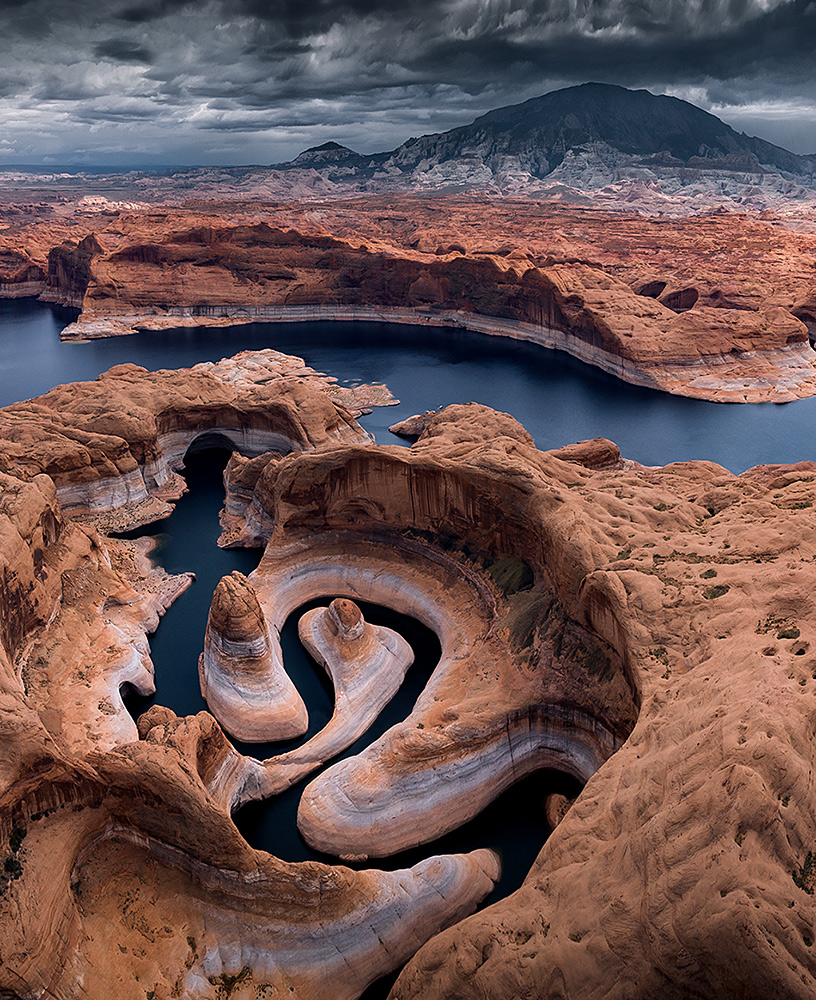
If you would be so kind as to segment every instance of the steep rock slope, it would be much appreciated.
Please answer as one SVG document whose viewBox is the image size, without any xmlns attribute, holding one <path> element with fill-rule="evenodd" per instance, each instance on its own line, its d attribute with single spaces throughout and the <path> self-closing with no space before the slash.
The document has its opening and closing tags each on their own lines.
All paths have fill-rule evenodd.
<svg viewBox="0 0 816 1000">
<path fill-rule="evenodd" d="M 750 310 L 696 303 L 697 295 L 683 297 L 681 289 L 659 302 L 592 263 L 574 259 L 533 261 L 523 253 L 466 253 L 461 245 L 449 245 L 433 255 L 410 249 L 378 249 L 318 233 L 306 233 L 262 224 L 204 227 L 172 233 L 162 242 L 141 241 L 93 258 L 86 283 L 65 285 L 65 301 L 74 301 L 81 293 L 83 311 L 78 323 L 64 331 L 66 337 L 94 337 L 185 324 L 328 318 L 384 319 L 438 326 L 460 326 L 480 332 L 514 337 L 565 350 L 626 380 L 690 396 L 728 401 L 787 400 L 816 393 L 816 369 L 805 323 L 777 303 L 765 302 Z M 75 249 L 84 267 L 87 240 Z"/>
</svg>

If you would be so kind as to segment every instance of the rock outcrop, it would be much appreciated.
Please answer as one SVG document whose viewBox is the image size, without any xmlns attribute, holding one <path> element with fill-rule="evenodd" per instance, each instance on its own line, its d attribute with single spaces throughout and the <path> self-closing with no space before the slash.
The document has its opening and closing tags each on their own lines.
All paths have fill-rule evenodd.
<svg viewBox="0 0 816 1000">
<path fill-rule="evenodd" d="M 541 453 L 513 417 L 473 404 L 448 407 L 431 419 L 411 449 L 348 441 L 235 464 L 243 493 L 236 502 L 227 540 L 267 543 L 249 591 L 215 609 L 219 634 L 240 651 L 256 653 L 263 620 L 270 636 L 294 609 L 322 594 L 336 602 L 304 621 L 303 635 L 334 676 L 338 710 L 313 760 L 289 758 L 298 777 L 359 730 L 376 676 L 404 669 L 398 642 L 367 629 L 351 601 L 367 600 L 395 607 L 429 624 L 441 639 L 441 660 L 409 715 L 358 755 L 332 765 L 313 780 L 302 797 L 299 820 L 312 842 L 346 856 L 387 855 L 451 829 L 531 769 L 548 766 L 576 775 L 586 785 L 572 804 L 549 802 L 556 827 L 518 892 L 470 917 L 499 876 L 491 851 L 435 858 L 396 872 L 283 862 L 248 847 L 229 817 L 230 808 L 288 786 L 286 755 L 262 763 L 239 755 L 209 713 L 183 719 L 158 706 L 142 716 L 137 732 L 116 698 L 123 683 L 150 690 L 152 678 L 144 637 L 188 579 L 168 577 L 150 566 L 142 545 L 110 539 L 62 514 L 54 481 L 34 468 L 27 480 L 0 472 L 0 988 L 3 994 L 138 998 L 247 992 L 354 1000 L 374 980 L 413 956 L 391 992 L 393 1000 L 553 995 L 614 1000 L 764 998 L 770 993 L 809 1000 L 816 989 L 814 876 L 816 628 L 814 604 L 816 463 L 758 467 L 738 477 L 707 461 L 648 468 L 624 461 L 606 440 Z"/>
<path fill-rule="evenodd" d="M 647 295 L 638 295 L 621 278 L 583 261 L 535 263 L 531 260 L 498 255 L 449 253 L 424 259 L 415 253 L 373 250 L 337 238 L 269 227 L 265 225 L 198 228 L 171 234 L 166 241 L 135 244 L 95 257 L 83 296 L 81 318 L 64 336 L 107 336 L 139 329 L 208 323 L 329 319 L 380 320 L 464 329 L 525 340 L 564 351 L 633 383 L 698 397 L 732 401 L 785 400 L 816 393 L 816 370 L 805 324 L 786 309 L 766 303 L 751 311 L 700 304 L 682 312 Z M 185 274 L 182 293 L 170 276 L 180 271 Z M 71 282 L 65 295 L 75 296 Z"/>
<path fill-rule="evenodd" d="M 368 437 L 345 408 L 330 398 L 334 385 L 305 366 L 301 360 L 270 350 L 244 353 L 217 363 L 202 363 L 189 370 L 150 372 L 133 364 L 117 365 L 91 382 L 59 386 L 38 399 L 16 403 L 0 411 L 0 470 L 26 481 L 44 472 L 54 481 L 62 509 L 96 516 L 96 523 L 109 528 L 131 527 L 167 514 L 186 486 L 178 474 L 188 449 L 216 443 L 249 455 L 307 449 L 338 442 L 367 441 Z"/>
<path fill-rule="evenodd" d="M 242 574 L 235 571 L 222 579 L 216 589 L 208 619 L 203 652 L 198 663 L 201 690 L 210 710 L 226 731 L 244 742 L 266 742 L 293 738 L 304 734 L 309 726 L 306 707 L 280 662 L 279 645 L 272 640 L 253 587 Z"/>
<path fill-rule="evenodd" d="M 433 858 L 402 872 L 357 872 L 315 864 L 289 865 L 246 846 L 217 796 L 220 776 L 238 756 L 209 714 L 181 720 L 165 709 L 153 708 L 136 727 L 121 703 L 120 687 L 130 685 L 150 694 L 154 679 L 144 634 L 154 629 L 165 607 L 189 584 L 189 576 L 169 577 L 150 565 L 143 543 L 112 540 L 63 516 L 52 479 L 39 473 L 28 482 L 0 473 L 0 734 L 0 991 L 5 995 L 89 996 L 202 995 L 241 984 L 290 996 L 357 998 L 370 982 L 402 964 L 426 938 L 471 911 L 491 890 L 500 868 L 491 851 Z"/>
</svg>

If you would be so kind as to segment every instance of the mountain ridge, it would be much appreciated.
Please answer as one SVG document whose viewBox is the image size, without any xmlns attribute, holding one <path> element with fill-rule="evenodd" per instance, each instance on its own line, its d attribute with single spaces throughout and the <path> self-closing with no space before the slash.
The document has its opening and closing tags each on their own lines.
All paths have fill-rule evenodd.
<svg viewBox="0 0 816 1000">
<path fill-rule="evenodd" d="M 291 161 L 275 165 L 276 170 L 307 166 L 335 168 L 346 179 L 350 174 L 375 177 L 382 173 L 422 174 L 446 164 L 467 161 L 473 169 L 479 161 L 484 168 L 481 180 L 506 169 L 519 169 L 540 181 L 553 175 L 565 162 L 580 154 L 645 166 L 775 173 L 812 180 L 816 165 L 816 156 L 802 156 L 760 138 L 736 131 L 716 116 L 680 98 L 600 83 L 588 83 L 553 91 L 518 104 L 490 110 L 468 124 L 447 131 L 410 138 L 393 150 L 365 155 L 333 142 L 310 148 Z"/>
</svg>

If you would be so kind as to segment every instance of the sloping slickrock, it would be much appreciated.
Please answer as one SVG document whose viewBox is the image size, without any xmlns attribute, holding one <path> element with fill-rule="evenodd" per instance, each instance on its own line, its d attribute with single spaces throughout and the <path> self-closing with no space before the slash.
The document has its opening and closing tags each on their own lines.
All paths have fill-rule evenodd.
<svg viewBox="0 0 816 1000">
<path fill-rule="evenodd" d="M 97 523 L 119 528 L 158 518 L 172 510 L 167 501 L 177 498 L 186 487 L 178 475 L 187 449 L 208 438 L 250 455 L 308 449 L 336 442 L 362 442 L 370 439 L 341 404 L 336 404 L 323 390 L 326 380 L 305 366 L 301 360 L 269 350 L 241 354 L 221 362 L 200 364 L 189 370 L 150 372 L 133 364 L 118 365 L 91 382 L 59 386 L 43 396 L 0 409 L 0 470 L 26 480 L 44 472 L 55 482 L 62 509 L 97 514 Z"/>
<path fill-rule="evenodd" d="M 332 717 L 323 729 L 300 747 L 261 761 L 234 753 L 228 756 L 207 788 L 227 812 L 248 800 L 278 794 L 300 781 L 350 745 L 367 730 L 399 688 L 413 660 L 413 652 L 407 642 L 392 630 L 365 622 L 359 608 L 351 601 L 341 598 L 333 601 L 328 608 L 319 608 L 305 614 L 299 622 L 299 637 L 311 655 L 325 668 L 333 683 L 335 700 Z M 300 588 L 287 588 L 287 581 L 298 574 L 298 564 L 289 558 L 279 577 L 281 588 L 290 591 L 283 604 L 276 602 L 277 620 L 282 623 L 287 619 L 292 590 L 297 594 Z M 240 716 L 241 704 L 236 702 L 235 713 Z M 324 579 L 320 589 L 330 584 Z"/>
<path fill-rule="evenodd" d="M 36 721 L 34 730 L 43 729 L 70 751 L 82 754 L 93 748 L 106 749 L 136 737 L 135 724 L 123 705 L 120 690 L 127 685 L 146 695 L 156 690 L 146 634 L 154 631 L 164 610 L 191 583 L 191 574 L 172 577 L 153 567 L 145 555 L 145 543 L 103 539 L 92 529 L 64 521 L 51 479 L 39 474 L 28 484 L 0 473 L 0 638 L 12 702 L 3 711 L 13 716 L 15 689 L 24 686 L 28 711 Z M 13 740 L 1 756 L 7 763 L 16 759 Z"/>
<path fill-rule="evenodd" d="M 190 581 L 151 571 L 140 546 L 103 539 L 91 529 L 63 519 L 52 480 L 39 474 L 29 484 L 3 474 L 0 478 L 0 767 L 0 991 L 4 996 L 123 997 L 217 996 L 243 982 L 259 992 L 314 1000 L 327 995 L 353 1000 L 374 980 L 403 963 L 429 936 L 470 912 L 491 890 L 499 871 L 496 857 L 489 851 L 433 858 L 402 872 L 357 872 L 317 864 L 291 865 L 247 847 L 217 797 L 219 775 L 237 755 L 209 714 L 182 720 L 157 707 L 136 727 L 119 705 L 96 699 L 123 682 L 151 689 L 152 667 L 140 648 L 135 665 L 126 662 L 139 629 L 154 628 L 161 610 Z"/>
<path fill-rule="evenodd" d="M 215 591 L 208 619 L 203 650 L 199 660 L 200 688 L 210 710 L 225 730 L 245 742 L 263 742 L 294 738 L 305 733 L 308 727 L 308 714 L 305 705 L 281 663 L 279 643 L 273 642 L 253 587 L 241 573 L 235 571 L 229 576 L 222 578 Z"/>
<path fill-rule="evenodd" d="M 570 665 L 556 680 L 567 691 L 579 659 L 570 659 L 569 637 L 577 626 L 608 645 L 613 676 L 616 655 L 636 694 L 638 717 L 626 742 L 597 769 L 546 844 L 520 891 L 435 938 L 413 958 L 392 991 L 393 1000 L 516 996 L 592 998 L 763 998 L 772 992 L 804 1000 L 816 990 L 814 871 L 816 867 L 813 718 L 816 691 L 816 615 L 812 599 L 816 536 L 816 463 L 757 468 L 737 477 L 710 462 L 679 463 L 655 470 L 633 465 L 598 471 L 534 449 L 508 419 L 471 406 L 443 410 L 411 449 L 354 449 L 287 457 L 266 469 L 257 482 L 254 504 L 266 511 L 270 564 L 283 539 L 311 527 L 311 539 L 302 535 L 303 564 L 313 541 L 318 563 L 329 550 L 328 538 L 378 537 L 395 547 L 394 580 L 413 579 L 399 549 L 418 537 L 480 578 L 489 570 L 502 585 L 492 634 L 507 643 L 518 672 L 559 675 L 556 642 Z M 323 773 L 305 797 L 326 810 L 316 823 L 331 830 L 337 812 L 341 838 L 382 845 L 388 829 L 377 824 L 378 802 L 397 802 L 419 827 L 451 809 L 434 769 L 484 734 L 485 720 L 472 699 L 482 681 L 496 704 L 508 690 L 501 660 L 493 656 L 455 684 L 432 680 L 410 717 L 361 754 Z M 599 713 L 614 704 L 597 678 L 582 690 Z M 425 794 L 416 802 L 398 794 L 409 773 Z M 449 620 L 444 608 L 434 626 L 443 640 Z M 540 608 L 560 602 L 557 622 Z M 533 580 L 516 565 L 522 552 Z M 264 603 L 262 560 L 256 585 Z"/>
</svg>

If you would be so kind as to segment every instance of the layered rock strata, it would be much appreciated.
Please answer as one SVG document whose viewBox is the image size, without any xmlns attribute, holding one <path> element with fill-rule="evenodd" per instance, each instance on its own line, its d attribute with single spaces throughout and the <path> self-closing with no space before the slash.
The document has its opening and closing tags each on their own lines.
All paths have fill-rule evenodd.
<svg viewBox="0 0 816 1000">
<path fill-rule="evenodd" d="M 810 599 L 816 543 L 812 516 L 816 463 L 756 468 L 738 477 L 706 461 L 648 469 L 627 462 L 591 468 L 592 447 L 540 454 L 511 419 L 470 406 L 449 408 L 433 419 L 412 449 L 354 448 L 284 457 L 259 475 L 248 514 L 261 510 L 249 535 L 265 529 L 270 544 L 255 577 L 261 605 L 274 605 L 274 561 L 287 546 L 300 545 L 301 575 L 328 573 L 328 588 L 339 593 L 341 549 L 358 558 L 374 540 L 393 549 L 391 580 L 348 566 L 345 591 L 388 604 L 387 593 L 434 626 L 442 640 L 443 660 L 409 717 L 357 757 L 328 769 L 306 790 L 300 816 L 333 849 L 389 851 L 405 829 L 439 823 L 458 807 L 452 762 L 479 758 L 501 769 L 501 756 L 490 754 L 490 714 L 504 714 L 504 747 L 521 717 L 515 692 L 541 684 L 537 704 L 550 710 L 550 724 L 576 739 L 576 722 L 540 693 L 583 694 L 597 717 L 635 726 L 621 746 L 599 766 L 558 824 L 520 891 L 433 939 L 411 961 L 391 993 L 393 998 L 551 996 L 630 998 L 763 997 L 772 989 L 803 1000 L 816 989 L 813 813 L 814 610 Z M 459 671 L 446 659 L 446 630 L 457 626 L 472 635 L 472 660 Z M 482 602 L 472 613 L 455 588 L 468 578 Z M 450 580 L 452 608 L 435 599 Z M 436 574 L 421 572 L 436 559 Z M 561 748 L 560 767 L 571 759 Z"/>
<path fill-rule="evenodd" d="M 38 399 L 16 403 L 0 411 L 0 470 L 26 480 L 44 472 L 52 478 L 63 510 L 96 515 L 97 523 L 119 529 L 155 519 L 170 512 L 170 502 L 184 492 L 184 482 L 178 474 L 188 450 L 214 443 L 250 455 L 308 449 L 336 442 L 363 442 L 370 439 L 345 408 L 322 390 L 334 388 L 299 359 L 268 350 L 241 354 L 217 363 L 203 363 L 189 370 L 152 372 L 131 364 L 118 365 L 91 382 L 59 386 Z"/>
<path fill-rule="evenodd" d="M 143 727 L 145 739 L 71 762 L 35 728 L 28 731 L 28 747 L 36 756 L 28 761 L 27 776 L 4 790 L 1 835 L 7 860 L 0 899 L 0 986 L 11 996 L 43 992 L 62 999 L 81 991 L 93 998 L 113 995 L 138 1000 L 148 990 L 159 996 L 215 996 L 239 983 L 260 993 L 315 998 L 326 994 L 352 1000 L 374 979 L 402 963 L 430 934 L 467 914 L 491 888 L 499 870 L 495 856 L 489 851 L 430 859 L 412 869 L 396 872 L 358 872 L 316 864 L 291 865 L 250 849 L 207 793 L 201 777 L 223 751 L 207 716 L 173 721 L 165 716 L 159 726 Z"/>
<path fill-rule="evenodd" d="M 816 637 L 814 606 L 816 463 L 759 467 L 738 477 L 706 461 L 648 469 L 621 460 L 608 441 L 542 453 L 511 417 L 472 405 L 450 407 L 433 418 L 410 450 L 351 444 L 278 456 L 247 470 L 229 539 L 269 540 L 253 583 L 269 627 L 318 592 L 399 606 L 430 624 L 440 637 L 442 659 L 410 715 L 360 755 L 320 775 L 305 797 L 326 810 L 313 829 L 354 854 L 390 851 L 414 822 L 444 828 L 448 813 L 467 815 L 456 777 L 468 795 L 487 796 L 480 761 L 508 783 L 545 759 L 588 779 L 516 894 L 460 922 L 490 890 L 499 870 L 490 852 L 436 859 L 404 872 L 361 872 L 315 864 L 291 865 L 247 847 L 226 813 L 241 796 L 256 797 L 273 769 L 241 759 L 208 713 L 184 720 L 157 706 L 141 717 L 137 740 L 102 694 L 128 678 L 147 687 L 148 661 L 123 668 L 133 644 L 186 582 L 151 571 L 141 549 L 64 518 L 51 478 L 0 476 L 0 991 L 8 994 L 134 998 L 245 992 L 349 999 L 421 947 L 392 990 L 392 998 L 559 996 L 634 1000 L 781 996 L 809 1000 L 816 989 L 814 881 Z M 359 622 L 349 608 L 335 617 L 354 635 Z"/>
<path fill-rule="evenodd" d="M 524 340 L 565 351 L 630 382 L 692 396 L 730 401 L 786 400 L 816 393 L 816 370 L 805 324 L 786 309 L 768 302 L 750 310 L 711 306 L 678 294 L 663 301 L 637 292 L 608 271 L 580 260 L 536 262 L 523 255 L 445 253 L 436 257 L 391 248 L 386 252 L 324 235 L 313 235 L 263 225 L 199 228 L 173 233 L 163 242 L 136 243 L 93 257 L 86 280 L 87 239 L 76 248 L 78 279 L 64 278 L 67 302 L 82 297 L 82 317 L 63 334 L 67 337 L 107 336 L 139 329 L 232 322 L 333 319 L 374 320 L 457 327 Z M 184 274 L 183 293 L 169 275 Z"/>
<path fill-rule="evenodd" d="M 427 426 L 424 452 L 397 448 L 341 449 L 323 453 L 317 463 L 272 461 L 256 480 L 255 495 L 245 515 L 253 545 L 268 537 L 264 558 L 251 578 L 274 631 L 280 628 L 292 610 L 324 591 L 362 598 L 409 613 L 435 630 L 442 644 L 440 663 L 410 716 L 361 754 L 329 768 L 306 789 L 301 801 L 298 821 L 303 837 L 320 850 L 349 857 L 389 855 L 431 840 L 469 820 L 511 783 L 538 768 L 555 767 L 585 782 L 625 739 L 636 715 L 636 695 L 613 647 L 568 618 L 536 560 L 532 568 L 515 553 L 535 553 L 527 530 L 513 538 L 505 487 L 488 472 L 467 471 L 463 483 L 437 459 L 452 444 L 459 458 L 478 442 L 481 434 L 504 447 L 532 446 L 529 436 L 513 419 L 476 406 L 455 408 Z M 232 805 L 277 791 L 288 761 L 274 758 L 236 773 Z M 437 537 L 440 528 L 433 504 L 444 495 L 445 534 L 464 530 L 485 555 L 493 573 L 423 539 L 420 534 Z M 298 492 L 309 481 L 310 531 L 300 524 Z M 529 622 L 547 623 L 535 649 Z M 444 427 L 443 443 L 429 444 Z M 354 495 L 344 496 L 349 482 Z"/>
<path fill-rule="evenodd" d="M 282 666 L 279 644 L 272 639 L 252 585 L 236 570 L 228 577 L 224 577 L 217 586 L 208 618 L 203 650 L 199 662 L 200 689 L 212 713 L 229 733 L 246 742 L 266 742 L 293 738 L 304 734 L 308 727 L 308 714 L 304 703 Z"/>
<path fill-rule="evenodd" d="M 319 608 L 305 614 L 299 622 L 299 636 L 310 654 L 327 672 L 334 687 L 334 710 L 331 718 L 324 728 L 301 746 L 291 751 L 260 761 L 235 754 L 229 755 L 208 786 L 211 795 L 229 812 L 246 801 L 278 794 L 293 786 L 348 747 L 368 729 L 399 688 L 413 660 L 413 652 L 407 642 L 392 630 L 365 622 L 359 609 L 352 601 L 343 598 L 332 601 L 328 608 Z M 289 612 L 281 612 L 277 619 L 284 621 Z M 286 574 L 281 574 L 281 583 L 285 582 Z"/>
<path fill-rule="evenodd" d="M 813 357 L 808 345 L 808 305 L 813 295 L 814 213 L 795 200 L 779 208 L 781 215 L 758 211 L 762 188 L 747 186 L 738 212 L 714 212 L 709 202 L 696 206 L 694 218 L 670 217 L 677 200 L 654 184 L 624 180 L 598 191 L 579 205 L 564 204 L 564 186 L 546 200 L 478 195 L 372 196 L 307 204 L 257 202 L 251 212 L 214 192 L 206 211 L 188 212 L 170 205 L 101 215 L 78 205 L 64 209 L 68 218 L 33 219 L 0 238 L 0 294 L 42 293 L 50 300 L 81 308 L 80 319 L 63 333 L 82 338 L 180 326 L 325 319 L 368 320 L 455 327 L 522 339 L 568 352 L 627 381 L 698 398 L 725 401 L 783 401 L 815 393 Z M 634 211 L 609 210 L 616 204 Z"/>
</svg>

